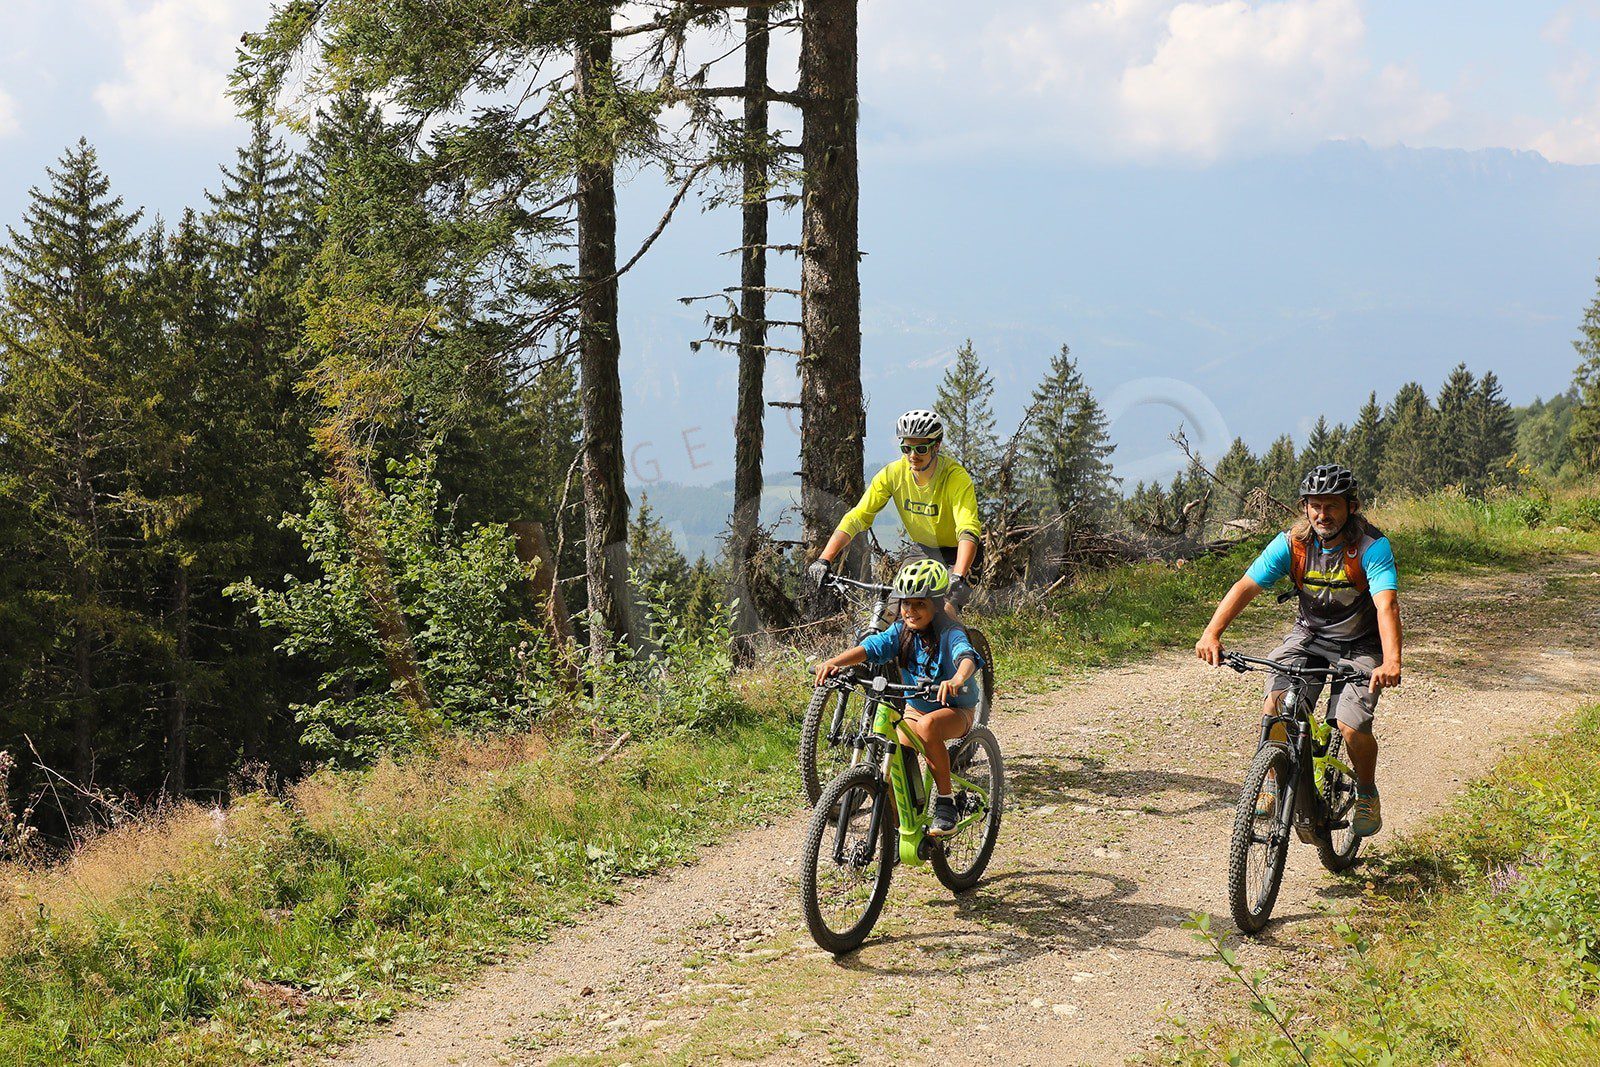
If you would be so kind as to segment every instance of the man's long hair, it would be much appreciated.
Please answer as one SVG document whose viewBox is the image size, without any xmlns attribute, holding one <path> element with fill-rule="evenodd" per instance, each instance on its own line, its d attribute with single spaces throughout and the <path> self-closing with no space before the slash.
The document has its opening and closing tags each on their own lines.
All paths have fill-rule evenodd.
<svg viewBox="0 0 1600 1067">
<path fill-rule="evenodd" d="M 1347 498 L 1350 510 L 1349 516 L 1341 533 L 1355 540 L 1374 530 L 1360 510 L 1360 502 L 1357 497 L 1351 496 Z M 1290 538 L 1300 543 L 1309 543 L 1314 533 L 1309 519 L 1304 512 L 1304 501 L 1301 500 L 1301 514 L 1289 531 Z"/>
</svg>

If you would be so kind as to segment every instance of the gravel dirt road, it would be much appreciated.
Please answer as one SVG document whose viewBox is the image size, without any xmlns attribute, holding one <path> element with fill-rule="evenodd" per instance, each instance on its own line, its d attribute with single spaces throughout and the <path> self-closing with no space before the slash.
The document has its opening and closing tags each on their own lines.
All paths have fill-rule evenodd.
<svg viewBox="0 0 1600 1067">
<path fill-rule="evenodd" d="M 1219 929 L 1230 929 L 1223 886 L 1229 825 L 1257 728 L 1260 678 L 1205 668 L 1184 651 L 1089 675 L 1047 694 L 1001 700 L 994 723 L 1007 757 L 1011 800 L 991 872 L 976 891 L 954 900 L 924 868 L 898 870 L 884 916 L 866 947 L 838 962 L 812 945 L 798 914 L 795 859 L 804 825 L 803 814 L 733 835 L 688 867 L 642 883 L 621 900 L 488 974 L 450 1000 L 413 1009 L 331 1062 L 346 1065 L 776 1062 L 789 1063 L 1121 1063 L 1156 1043 L 1173 1014 L 1199 1019 L 1242 1010 L 1238 992 L 1179 924 L 1194 911 L 1211 912 Z M 1408 641 L 1404 685 L 1384 695 L 1377 719 L 1386 828 L 1368 847 L 1378 849 L 1421 822 L 1525 737 L 1600 694 L 1600 558 L 1566 558 L 1525 574 L 1479 573 L 1433 580 L 1401 594 Z M 1239 953 L 1247 966 L 1281 964 L 1323 942 L 1336 914 L 1360 905 L 1361 867 L 1341 879 L 1324 873 L 1311 848 L 1295 844 L 1273 927 Z M 1229 646 L 1264 653 L 1287 623 L 1286 609 L 1253 608 Z"/>
</svg>

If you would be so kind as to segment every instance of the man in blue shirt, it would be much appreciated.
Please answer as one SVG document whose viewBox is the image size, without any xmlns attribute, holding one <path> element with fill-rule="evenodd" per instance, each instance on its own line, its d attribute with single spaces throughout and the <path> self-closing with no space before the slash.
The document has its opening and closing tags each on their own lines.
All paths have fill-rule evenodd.
<svg viewBox="0 0 1600 1067">
<path fill-rule="evenodd" d="M 1195 647 L 1197 657 L 1214 666 L 1220 664 L 1222 632 L 1256 596 L 1288 575 L 1294 579 L 1299 599 L 1299 617 L 1284 642 L 1267 657 L 1276 662 L 1306 666 L 1315 662 L 1356 667 L 1370 679 L 1366 687 L 1346 686 L 1331 709 L 1343 737 L 1358 787 L 1351 828 L 1358 837 L 1372 836 L 1382 828 L 1381 807 L 1375 780 L 1378 747 L 1372 732 L 1374 709 L 1381 690 L 1401 684 L 1402 631 L 1397 598 L 1397 570 L 1390 542 L 1361 515 L 1355 475 L 1341 465 L 1322 465 L 1307 474 L 1300 488 L 1305 517 L 1273 540 L 1223 598 Z M 1275 715 L 1289 686 L 1289 679 L 1275 675 L 1269 682 L 1263 715 Z M 1275 796 L 1264 790 L 1257 804 L 1258 815 L 1270 815 Z"/>
</svg>

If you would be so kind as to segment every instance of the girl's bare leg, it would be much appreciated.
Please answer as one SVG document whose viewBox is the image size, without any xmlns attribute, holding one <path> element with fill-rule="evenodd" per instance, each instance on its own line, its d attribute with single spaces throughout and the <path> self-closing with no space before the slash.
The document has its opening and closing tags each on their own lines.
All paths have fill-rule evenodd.
<svg viewBox="0 0 1600 1067">
<path fill-rule="evenodd" d="M 925 748 L 927 761 L 939 795 L 950 795 L 952 789 L 951 770 L 946 743 L 963 737 L 971 726 L 973 710 L 961 708 L 940 708 L 930 712 L 907 712 L 905 725 L 915 732 Z"/>
</svg>

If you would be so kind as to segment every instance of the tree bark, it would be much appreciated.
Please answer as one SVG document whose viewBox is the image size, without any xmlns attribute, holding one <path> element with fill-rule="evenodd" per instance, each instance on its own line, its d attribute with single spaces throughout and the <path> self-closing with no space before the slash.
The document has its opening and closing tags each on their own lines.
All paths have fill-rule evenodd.
<svg viewBox="0 0 1600 1067">
<path fill-rule="evenodd" d="M 766 254 L 770 216 L 767 202 L 768 170 L 765 149 L 769 119 L 768 99 L 769 13 L 765 5 L 748 8 L 745 23 L 745 87 L 749 92 L 744 101 L 743 130 L 746 154 L 743 166 L 743 210 L 738 389 L 735 428 L 735 467 L 731 557 L 735 570 L 735 585 L 739 599 L 735 625 L 739 635 L 756 633 L 761 623 L 755 608 L 750 575 L 758 546 L 756 538 L 763 486 L 764 418 L 764 378 L 766 366 Z"/>
<path fill-rule="evenodd" d="M 802 265 L 801 448 L 803 537 L 812 553 L 819 551 L 843 514 L 862 494 L 864 417 L 860 368 L 861 336 L 858 262 L 857 47 L 857 0 L 809 0 L 803 6 L 799 89 L 805 101 L 801 144 L 804 188 L 801 252 Z"/>
<path fill-rule="evenodd" d="M 628 505 L 624 477 L 616 267 L 616 206 L 614 162 L 609 145 L 585 144 L 577 168 L 577 230 L 579 286 L 580 401 L 583 436 L 582 479 L 585 499 L 587 580 L 590 654 L 594 662 L 604 661 L 616 640 L 630 636 L 627 535 Z M 611 3 L 596 4 L 589 31 L 576 47 L 574 86 L 580 114 L 595 102 L 604 80 L 610 79 L 611 39 L 602 35 L 611 25 Z"/>
</svg>

